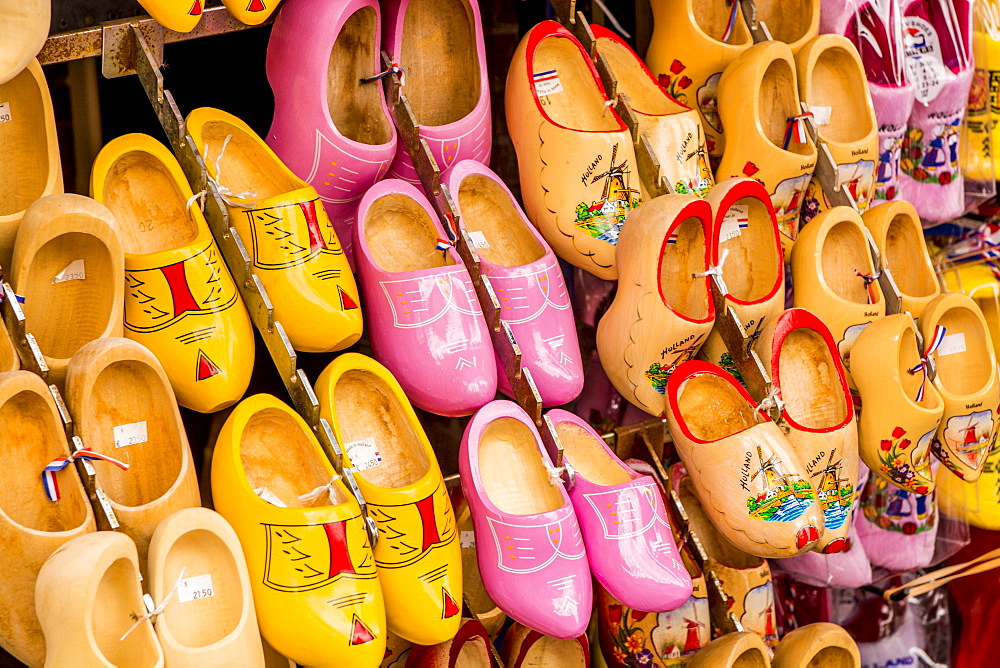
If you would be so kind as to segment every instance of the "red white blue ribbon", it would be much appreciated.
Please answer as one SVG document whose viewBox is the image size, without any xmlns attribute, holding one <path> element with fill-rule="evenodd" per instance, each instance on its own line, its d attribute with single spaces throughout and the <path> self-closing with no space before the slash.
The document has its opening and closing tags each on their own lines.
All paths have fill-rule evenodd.
<svg viewBox="0 0 1000 668">
<path fill-rule="evenodd" d="M 2 302 L 6 295 L 5 289 L 0 284 L 0 302 Z M 25 301 L 25 297 L 15 294 L 14 297 L 16 298 L 17 302 L 23 304 Z"/>
<path fill-rule="evenodd" d="M 396 74 L 400 79 L 400 86 L 404 86 L 404 81 L 405 71 L 396 63 L 392 63 L 390 67 L 370 77 L 364 77 L 360 79 L 360 83 L 367 83 L 383 79 L 385 77 L 391 74 Z"/>
<path fill-rule="evenodd" d="M 868 297 L 868 304 L 872 304 L 876 303 L 877 296 L 874 290 L 873 284 L 880 276 L 882 272 L 875 272 L 871 274 L 864 274 L 855 270 L 855 275 L 862 278 L 864 282 Z"/>
<path fill-rule="evenodd" d="M 436 250 L 443 251 L 447 251 L 448 249 L 453 247 L 453 244 L 449 241 L 441 238 L 437 238 Z"/>
<path fill-rule="evenodd" d="M 787 150 L 792 141 L 802 144 L 808 143 L 808 135 L 805 122 L 807 118 L 813 118 L 812 112 L 804 112 L 804 113 L 788 118 L 782 145 L 782 149 Z"/>
<path fill-rule="evenodd" d="M 124 470 L 129 470 L 129 465 L 116 459 L 94 452 L 89 448 L 84 448 L 67 457 L 57 457 L 45 467 L 41 475 L 43 485 L 47 498 L 51 501 L 58 501 L 61 497 L 57 480 L 56 473 L 64 469 L 77 459 L 93 461 L 104 461 L 112 463 Z"/>
<path fill-rule="evenodd" d="M 735 25 L 737 14 L 739 10 L 739 0 L 729 0 L 731 3 L 731 9 L 729 19 L 728 18 L 727 26 L 721 38 L 723 42 L 728 42 L 733 32 Z"/>
<path fill-rule="evenodd" d="M 915 400 L 919 403 L 923 399 L 927 376 L 928 360 L 929 356 L 937 350 L 942 343 L 945 336 L 946 330 L 945 326 L 937 325 L 931 340 L 928 344 L 923 356 L 918 364 L 907 371 L 911 374 L 923 372 L 923 378 Z"/>
</svg>

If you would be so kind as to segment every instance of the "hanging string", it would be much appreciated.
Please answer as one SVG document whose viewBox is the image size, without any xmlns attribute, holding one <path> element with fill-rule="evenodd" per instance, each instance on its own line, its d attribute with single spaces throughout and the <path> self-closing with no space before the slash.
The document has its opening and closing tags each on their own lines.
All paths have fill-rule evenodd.
<svg viewBox="0 0 1000 668">
<path fill-rule="evenodd" d="M 879 271 L 868 274 L 864 274 L 855 269 L 855 275 L 863 279 L 867 293 L 868 304 L 870 305 L 877 302 L 877 295 L 873 283 L 881 276 L 881 272 Z"/>
<path fill-rule="evenodd" d="M 390 67 L 372 76 L 360 78 L 360 83 L 364 84 L 380 80 L 391 74 L 396 74 L 400 80 L 400 87 L 405 86 L 405 71 L 396 63 L 392 63 Z"/>
<path fill-rule="evenodd" d="M 327 483 L 316 488 L 305 494 L 299 496 L 298 499 L 305 507 L 311 506 L 323 493 L 331 491 L 336 483 L 341 479 L 341 475 L 334 475 Z"/>
<path fill-rule="evenodd" d="M 135 622 L 125 633 L 119 640 L 123 641 L 144 621 L 149 620 L 163 613 L 166 606 L 177 591 L 183 580 L 186 571 L 186 567 L 181 569 L 177 580 L 172 588 L 159 605 L 148 611 L 149 604 L 147 604 L 147 612 L 138 618 Z M 148 601 L 153 600 L 149 597 Z M 145 596 L 143 600 L 147 600 Z"/>
<path fill-rule="evenodd" d="M 56 476 L 57 472 L 61 471 L 78 459 L 92 461 L 103 461 L 111 463 L 126 471 L 129 469 L 129 465 L 121 461 L 93 451 L 89 448 L 84 448 L 68 456 L 59 456 L 46 465 L 41 475 L 44 490 L 48 499 L 54 502 L 61 499 L 61 494 Z"/>
<path fill-rule="evenodd" d="M 691 274 L 693 278 L 716 276 L 718 279 L 720 286 L 725 294 L 728 294 L 728 290 L 723 280 L 723 267 L 730 250 L 728 248 L 724 249 L 717 265 L 708 267 L 710 268 L 705 271 Z"/>
<path fill-rule="evenodd" d="M 232 207 L 252 209 L 257 207 L 257 201 L 247 201 L 257 196 L 256 192 L 251 190 L 235 193 L 229 188 L 222 184 L 222 160 L 228 146 L 234 135 L 230 134 L 226 136 L 215 162 L 215 170 L 216 174 L 214 178 L 209 174 L 208 179 L 214 184 L 218 190 L 220 195 L 226 204 Z"/>
<path fill-rule="evenodd" d="M 731 9 L 726 28 L 721 38 L 723 42 L 728 42 L 732 35 L 734 30 L 738 12 L 740 9 L 740 0 L 727 0 L 731 5 Z"/>
<path fill-rule="evenodd" d="M 918 364 L 907 370 L 909 374 L 913 375 L 919 372 L 923 372 L 923 377 L 916 398 L 918 403 L 923 400 L 925 388 L 928 376 L 929 356 L 939 348 L 943 341 L 946 331 L 945 326 L 937 325 L 935 329 L 934 334 L 925 351 L 923 356 Z"/>
<path fill-rule="evenodd" d="M 788 118 L 785 132 L 782 144 L 782 149 L 787 150 L 792 141 L 802 144 L 808 143 L 808 135 L 805 120 L 813 117 L 812 112 L 804 112 L 804 113 Z"/>
</svg>

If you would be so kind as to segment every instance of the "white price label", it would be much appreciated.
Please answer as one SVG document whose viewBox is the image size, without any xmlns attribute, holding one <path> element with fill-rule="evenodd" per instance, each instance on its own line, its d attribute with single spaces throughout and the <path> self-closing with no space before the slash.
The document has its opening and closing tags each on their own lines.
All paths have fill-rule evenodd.
<svg viewBox="0 0 1000 668">
<path fill-rule="evenodd" d="M 56 284 L 68 281 L 77 280 L 86 280 L 84 259 L 78 259 L 69 264 L 52 279 L 51 283 Z"/>
<path fill-rule="evenodd" d="M 545 96 L 561 92 L 563 91 L 557 70 L 553 69 L 548 71 L 533 73 L 533 80 L 536 94 L 539 96 Z"/>
<path fill-rule="evenodd" d="M 352 464 L 357 470 L 361 471 L 378 466 L 382 462 L 382 458 L 373 437 L 367 438 L 345 444 L 345 450 Z"/>
<path fill-rule="evenodd" d="M 482 231 L 469 231 L 469 236 L 472 241 L 475 248 L 478 249 L 483 249 L 490 248 L 490 245 Z"/>
<path fill-rule="evenodd" d="M 10 111 L 10 103 L 0 103 L 0 123 L 5 123 L 11 121 L 12 117 Z"/>
<path fill-rule="evenodd" d="M 937 33 L 933 25 L 921 17 L 907 16 L 903 20 L 904 49 L 908 76 L 917 102 L 927 104 L 936 98 L 945 84 L 954 77 L 943 61 L 943 55 Z"/>
<path fill-rule="evenodd" d="M 177 593 L 179 601 L 182 603 L 214 596 L 214 589 L 211 574 L 205 574 L 199 576 L 183 579 L 179 584 Z"/>
<path fill-rule="evenodd" d="M 749 219 L 749 205 L 732 205 L 726 213 L 723 220 L 720 231 L 720 241 L 726 241 L 741 236 L 743 230 L 748 227 Z"/>
<path fill-rule="evenodd" d="M 118 448 L 145 443 L 148 439 L 147 425 L 146 421 L 139 422 L 122 425 L 118 425 L 113 427 L 115 447 Z"/>
<path fill-rule="evenodd" d="M 460 546 L 462 549 L 473 548 L 476 546 L 476 542 L 475 535 L 474 531 L 460 531 Z"/>
<path fill-rule="evenodd" d="M 966 351 L 966 343 L 963 331 L 958 333 L 944 336 L 940 345 L 936 353 L 938 357 L 964 352 Z"/>
<path fill-rule="evenodd" d="M 811 106 L 810 109 L 813 115 L 813 121 L 816 126 L 824 126 L 830 123 L 832 112 L 832 107 L 826 106 Z"/>
<path fill-rule="evenodd" d="M 255 494 L 260 498 L 273 505 L 283 508 L 287 506 L 277 495 L 265 487 L 254 489 Z"/>
</svg>

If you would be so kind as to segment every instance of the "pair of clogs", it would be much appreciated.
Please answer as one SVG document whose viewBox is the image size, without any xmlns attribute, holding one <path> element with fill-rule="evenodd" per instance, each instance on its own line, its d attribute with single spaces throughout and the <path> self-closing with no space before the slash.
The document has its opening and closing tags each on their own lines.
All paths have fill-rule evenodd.
<svg viewBox="0 0 1000 668">
<path fill-rule="evenodd" d="M 545 405 L 554 406 L 572 401 L 581 391 L 583 382 L 582 363 L 568 292 L 556 258 L 544 240 L 527 221 L 509 190 L 493 172 L 479 162 L 468 160 L 455 165 L 446 178 L 459 213 L 460 229 L 445 229 L 424 194 L 409 183 L 389 178 L 373 186 L 361 200 L 355 232 L 356 260 L 371 325 L 371 343 L 374 356 L 391 370 L 416 406 L 435 413 L 452 416 L 469 414 L 493 399 L 498 388 L 510 396 L 511 384 L 495 353 L 470 274 L 450 239 L 466 230 L 481 259 L 480 272 L 491 279 L 500 307 L 500 316 L 510 327 L 522 351 L 522 365 L 529 369 Z"/>
<path fill-rule="evenodd" d="M 190 508 L 173 514 L 158 525 L 153 538 L 147 579 L 149 594 L 143 597 L 137 548 L 129 537 L 117 532 L 100 531 L 75 538 L 56 550 L 41 568 L 35 587 L 35 604 L 46 646 L 45 665 L 112 665 L 146 667 L 173 665 L 238 665 L 264 668 L 265 662 L 246 564 L 236 533 L 216 512 L 202 508 Z"/>
<path fill-rule="evenodd" d="M 443 175 L 464 158 L 489 163 L 492 140 L 489 87 L 480 13 L 477 0 L 452 0 L 430 3 L 396 0 L 381 4 L 373 0 L 330 3 L 319 0 L 287 0 L 275 23 L 267 51 L 267 75 L 276 99 L 274 118 L 266 141 L 291 170 L 317 190 L 352 263 L 354 258 L 351 230 L 361 196 L 383 176 L 420 183 L 406 146 L 394 127 L 380 79 L 390 72 L 383 69 L 379 50 L 389 53 L 419 127 L 419 137 L 425 140 Z"/>
<path fill-rule="evenodd" d="M 775 214 L 765 188 L 751 179 L 729 179 L 716 185 L 704 200 L 688 195 L 665 195 L 649 201 L 631 213 L 620 238 L 617 252 L 621 271 L 618 291 L 610 307 L 598 324 L 597 345 L 602 364 L 614 386 L 629 401 L 654 416 L 664 414 L 664 392 L 669 375 L 677 366 L 700 352 L 716 364 L 731 364 L 730 356 L 714 323 L 717 316 L 709 282 L 713 273 L 723 280 L 727 308 L 732 307 L 756 343 L 763 329 L 782 311 L 784 303 L 784 269 Z"/>
<path fill-rule="evenodd" d="M 692 594 L 692 580 L 680 560 L 660 490 L 653 478 L 638 474 L 618 459 L 584 420 L 557 408 L 545 416 L 563 447 L 566 469 L 572 469 L 568 493 L 546 448 L 529 416 L 513 402 L 496 401 L 482 408 L 467 425 L 459 454 L 459 467 L 464 495 L 468 502 L 475 530 L 479 568 L 485 588 L 494 602 L 513 619 L 545 635 L 561 639 L 577 638 L 587 629 L 592 605 L 592 575 L 608 592 L 631 607 L 646 610 L 671 610 L 684 604 Z"/>
<path fill-rule="evenodd" d="M 212 464 L 213 497 L 217 510 L 230 521 L 241 541 L 247 560 L 263 637 L 282 654 L 303 665 L 377 665 L 383 658 L 388 630 L 412 643 L 431 646 L 454 637 L 461 621 L 462 575 L 456 519 L 434 454 L 407 399 L 391 374 L 374 360 L 354 353 L 340 356 L 320 376 L 316 388 L 322 411 L 343 451 L 345 468 L 352 467 L 369 512 L 365 518 L 349 485 L 335 471 L 307 424 L 290 408 L 269 394 L 246 398 L 234 410 L 220 432 Z M 373 521 L 379 539 L 372 546 L 366 528 Z"/>
<path fill-rule="evenodd" d="M 140 4 L 156 21 L 169 30 L 182 33 L 191 32 L 200 22 L 207 0 L 140 0 Z M 233 17 L 242 23 L 252 26 L 260 25 L 269 19 L 281 0 L 250 0 L 246 3 L 242 0 L 224 0 L 223 4 Z"/>
<path fill-rule="evenodd" d="M 785 636 L 777 646 L 772 659 L 770 652 L 757 635 L 749 632 L 730 633 L 714 641 L 694 656 L 687 665 L 691 668 L 805 668 L 819 665 L 840 668 L 861 668 L 861 657 L 858 645 L 843 627 L 836 624 L 821 622 L 797 628 Z"/>
</svg>

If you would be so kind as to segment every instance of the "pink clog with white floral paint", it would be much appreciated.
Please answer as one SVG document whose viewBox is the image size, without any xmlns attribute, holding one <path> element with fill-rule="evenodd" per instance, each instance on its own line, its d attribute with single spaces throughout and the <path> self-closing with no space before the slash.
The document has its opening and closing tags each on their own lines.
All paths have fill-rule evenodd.
<svg viewBox="0 0 1000 668">
<path fill-rule="evenodd" d="M 676 547 L 661 491 L 652 477 L 634 472 L 611 451 L 600 437 L 584 420 L 564 410 L 556 409 L 547 412 L 564 450 L 564 458 L 576 472 L 569 492 L 583 535 L 592 572 L 600 584 L 619 601 L 630 608 L 646 611 L 671 611 L 683 605 L 692 594 L 692 581 Z"/>
<path fill-rule="evenodd" d="M 397 151 L 397 137 L 379 80 L 361 82 L 382 70 L 379 56 L 382 23 L 377 0 L 350 0 L 346 2 L 327 2 L 323 0 L 285 0 L 272 29 L 266 57 L 266 74 L 275 97 L 275 115 L 265 141 L 294 173 L 317 190 L 353 268 L 352 229 L 359 198 L 386 173 Z"/>
<path fill-rule="evenodd" d="M 364 295 L 372 355 L 392 372 L 413 404 L 432 413 L 452 417 L 470 414 L 494 398 L 497 386 L 495 357 L 490 337 L 470 275 L 425 196 L 415 186 L 400 180 L 388 179 L 374 185 L 361 199 L 354 234 L 358 278 Z"/>
<path fill-rule="evenodd" d="M 575 638 L 586 631 L 592 611 L 592 581 L 583 539 L 573 506 L 560 480 L 550 474 L 553 464 L 540 442 L 539 434 L 527 413 L 512 401 L 498 400 L 484 406 L 467 425 L 459 452 L 459 468 L 463 492 L 468 501 L 476 535 L 479 568 L 485 588 L 495 603 L 513 619 L 546 635 L 562 639 Z"/>
<path fill-rule="evenodd" d="M 477 0 L 439 0 L 433 3 L 422 0 L 387 0 L 382 3 L 384 13 L 383 48 L 402 70 L 403 93 L 408 99 L 419 127 L 419 137 L 425 140 L 443 176 L 460 160 L 471 159 L 487 164 L 490 158 L 492 139 L 489 86 L 481 18 Z M 400 142 L 388 176 L 418 183 L 419 179 L 404 145 Z"/>
<path fill-rule="evenodd" d="M 577 398 L 583 388 L 583 367 L 569 294 L 557 259 L 549 246 L 527 219 L 511 193 L 496 174 L 480 163 L 472 160 L 463 160 L 448 173 L 447 184 L 460 214 L 460 224 L 470 235 L 480 257 L 482 274 L 490 278 L 501 306 L 500 316 L 511 328 L 522 354 L 522 365 L 529 368 L 544 405 L 548 407 L 563 405 Z M 514 396 L 511 387 L 498 358 L 498 387 L 505 395 Z"/>
</svg>

